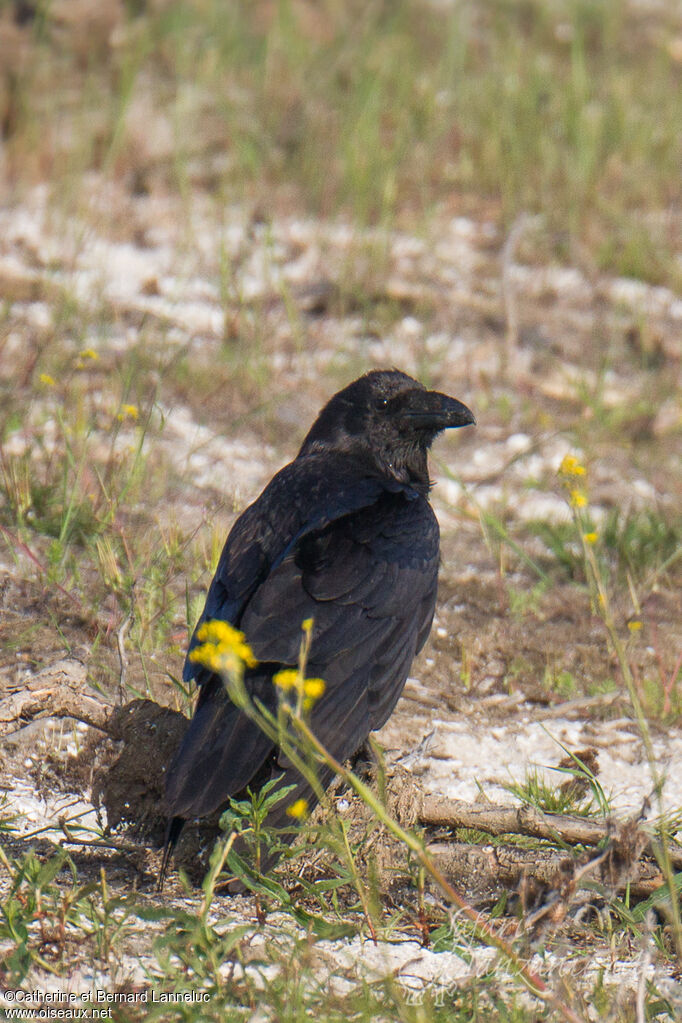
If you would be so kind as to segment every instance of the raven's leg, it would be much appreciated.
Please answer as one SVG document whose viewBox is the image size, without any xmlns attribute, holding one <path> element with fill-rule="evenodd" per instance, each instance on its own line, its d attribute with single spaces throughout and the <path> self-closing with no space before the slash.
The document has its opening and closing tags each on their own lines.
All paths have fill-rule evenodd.
<svg viewBox="0 0 682 1023">
<path fill-rule="evenodd" d="M 158 880 L 157 885 L 157 892 L 163 891 L 163 886 L 170 859 L 176 845 L 185 823 L 185 819 L 181 817 L 175 816 L 169 820 L 166 832 L 164 853 Z"/>
</svg>

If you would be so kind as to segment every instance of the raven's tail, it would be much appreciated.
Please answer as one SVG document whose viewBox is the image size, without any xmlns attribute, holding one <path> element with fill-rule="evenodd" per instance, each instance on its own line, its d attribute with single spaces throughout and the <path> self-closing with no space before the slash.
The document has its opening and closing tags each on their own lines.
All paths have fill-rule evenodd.
<svg viewBox="0 0 682 1023">
<path fill-rule="evenodd" d="M 169 820 L 166 832 L 164 853 L 157 883 L 157 892 L 161 892 L 163 889 L 164 882 L 171 856 L 174 850 L 185 823 L 185 819 L 178 816 L 174 816 Z"/>
</svg>

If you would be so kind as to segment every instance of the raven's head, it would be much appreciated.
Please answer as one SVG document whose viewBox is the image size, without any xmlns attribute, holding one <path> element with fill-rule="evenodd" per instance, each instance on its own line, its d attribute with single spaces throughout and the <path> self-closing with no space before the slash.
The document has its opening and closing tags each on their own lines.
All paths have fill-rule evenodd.
<svg viewBox="0 0 682 1023">
<path fill-rule="evenodd" d="M 475 424 L 475 417 L 462 402 L 441 393 L 427 390 L 422 384 L 401 372 L 375 370 L 361 377 L 333 396 L 317 417 L 303 444 L 300 454 L 329 450 L 349 453 L 399 481 L 428 489 L 427 452 L 435 437 L 445 429 Z"/>
</svg>

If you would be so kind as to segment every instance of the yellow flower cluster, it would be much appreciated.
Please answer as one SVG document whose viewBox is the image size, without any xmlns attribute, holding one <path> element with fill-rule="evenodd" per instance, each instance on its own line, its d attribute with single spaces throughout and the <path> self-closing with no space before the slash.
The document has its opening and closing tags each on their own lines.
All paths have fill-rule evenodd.
<svg viewBox="0 0 682 1023">
<path fill-rule="evenodd" d="M 99 358 L 99 354 L 92 348 L 87 348 L 80 351 L 77 359 L 75 363 L 75 370 L 83 370 L 89 362 L 96 362 Z"/>
<path fill-rule="evenodd" d="M 294 693 L 301 696 L 304 710 L 309 710 L 325 691 L 325 682 L 320 678 L 305 678 L 299 670 L 287 668 L 279 671 L 273 677 L 273 683 L 282 693 Z"/>
<path fill-rule="evenodd" d="M 307 800 L 303 798 L 299 798 L 290 806 L 286 810 L 287 815 L 297 820 L 304 820 L 308 815 L 308 804 Z"/>
<path fill-rule="evenodd" d="M 139 411 L 137 406 L 132 404 L 123 404 L 117 416 L 119 421 L 123 421 L 127 418 L 137 420 L 139 416 Z"/>
<path fill-rule="evenodd" d="M 273 675 L 273 683 L 283 691 L 288 692 L 296 687 L 300 677 L 299 672 L 295 669 L 284 669 Z"/>
<path fill-rule="evenodd" d="M 586 469 L 574 455 L 566 454 L 562 460 L 558 470 L 559 475 L 566 477 L 580 477 L 586 475 Z"/>
<path fill-rule="evenodd" d="M 588 501 L 585 492 L 576 485 L 576 479 L 586 476 L 586 469 L 574 455 L 568 454 L 563 458 L 558 470 L 558 473 L 568 491 L 568 497 L 571 507 L 575 509 L 582 509 L 587 507 Z"/>
<path fill-rule="evenodd" d="M 323 694 L 325 690 L 325 682 L 320 678 L 304 679 L 303 688 L 305 696 L 314 701 L 318 700 Z"/>
<path fill-rule="evenodd" d="M 193 649 L 189 655 L 191 661 L 199 663 L 213 671 L 218 672 L 229 670 L 236 659 L 252 669 L 258 663 L 243 633 L 224 621 L 217 620 L 203 622 L 197 632 L 197 638 L 201 644 Z"/>
</svg>

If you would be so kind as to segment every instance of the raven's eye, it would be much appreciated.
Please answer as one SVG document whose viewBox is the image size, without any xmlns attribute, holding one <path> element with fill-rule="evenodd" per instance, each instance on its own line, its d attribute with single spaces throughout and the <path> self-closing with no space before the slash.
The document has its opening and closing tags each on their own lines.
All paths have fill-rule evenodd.
<svg viewBox="0 0 682 1023">
<path fill-rule="evenodd" d="M 381 411 L 385 411 L 387 408 L 389 403 L 387 398 L 384 397 L 376 399 L 375 406 L 376 410 Z"/>
</svg>

